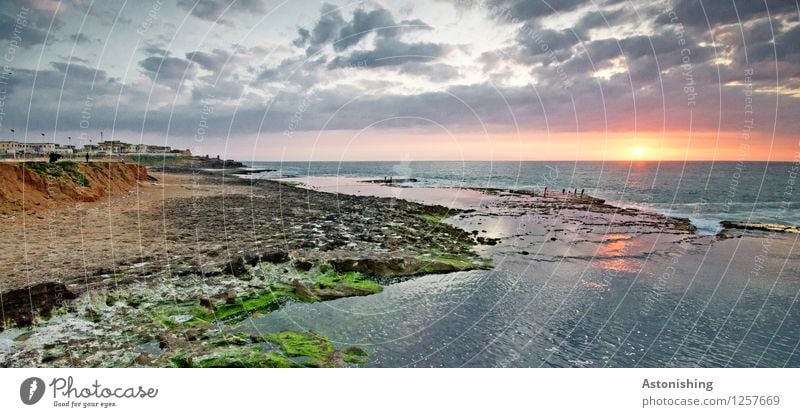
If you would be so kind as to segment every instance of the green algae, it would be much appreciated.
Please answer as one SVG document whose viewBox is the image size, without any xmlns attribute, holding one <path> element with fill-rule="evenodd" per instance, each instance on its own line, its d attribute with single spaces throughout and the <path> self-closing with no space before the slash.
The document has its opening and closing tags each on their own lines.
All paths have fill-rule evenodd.
<svg viewBox="0 0 800 417">
<path fill-rule="evenodd" d="M 330 361 L 332 356 L 335 351 L 332 345 L 328 339 L 324 337 L 311 332 L 300 332 L 289 330 L 265 335 L 264 339 L 277 345 L 284 354 L 289 357 L 306 357 L 325 362 Z"/>
<path fill-rule="evenodd" d="M 367 352 L 358 347 L 352 346 L 343 350 L 342 352 L 344 355 L 344 363 L 357 364 L 361 365 L 366 363 L 368 354 Z"/>
<path fill-rule="evenodd" d="M 374 294 L 378 293 L 382 291 L 382 286 L 364 274 L 355 272 L 338 273 L 330 269 L 329 271 L 312 275 L 312 281 L 316 283 L 320 288 L 326 288 L 340 290 L 354 289 L 360 291 L 368 292 Z"/>
<path fill-rule="evenodd" d="M 235 347 L 223 349 L 198 357 L 190 362 L 192 367 L 205 368 L 286 368 L 298 366 L 294 362 L 287 358 L 276 352 L 265 352 L 258 346 L 250 346 L 246 347 Z"/>
</svg>

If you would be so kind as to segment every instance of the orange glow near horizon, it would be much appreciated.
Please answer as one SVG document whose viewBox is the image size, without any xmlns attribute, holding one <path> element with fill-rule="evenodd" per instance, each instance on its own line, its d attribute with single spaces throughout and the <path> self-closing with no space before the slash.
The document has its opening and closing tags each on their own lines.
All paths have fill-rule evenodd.
<svg viewBox="0 0 800 417">
<path fill-rule="evenodd" d="M 537 160 L 546 161 L 734 161 L 792 161 L 800 156 L 800 144 L 797 139 L 784 137 L 772 139 L 769 135 L 754 136 L 745 142 L 737 132 L 635 132 L 554 132 L 504 133 L 483 135 L 472 133 L 465 134 L 449 132 L 445 134 L 413 133 L 398 131 L 375 130 L 366 132 L 341 131 L 299 132 L 290 138 L 279 135 L 263 135 L 239 149 L 228 147 L 228 156 L 242 160 L 327 161 L 358 161 L 439 160 L 462 161 L 476 160 L 517 161 Z"/>
</svg>

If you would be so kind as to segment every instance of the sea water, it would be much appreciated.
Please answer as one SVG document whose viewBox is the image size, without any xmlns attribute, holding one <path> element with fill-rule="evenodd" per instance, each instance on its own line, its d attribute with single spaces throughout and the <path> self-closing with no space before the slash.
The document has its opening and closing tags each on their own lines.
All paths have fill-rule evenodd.
<svg viewBox="0 0 800 417">
<path fill-rule="evenodd" d="M 549 190 L 583 190 L 590 195 L 606 199 L 609 203 L 624 207 L 633 207 L 679 217 L 688 217 L 701 233 L 717 233 L 721 220 L 800 225 L 800 190 L 794 189 L 798 167 L 788 162 L 658 162 L 648 161 L 618 162 L 509 162 L 470 161 L 322 162 L 244 162 L 251 166 L 278 170 L 258 175 L 265 177 L 284 176 L 334 176 L 368 178 L 413 178 L 419 181 L 406 185 L 432 187 L 499 188 L 530 190 L 540 190 L 547 186 Z"/>
<path fill-rule="evenodd" d="M 285 329 L 312 330 L 328 336 L 338 346 L 360 345 L 370 354 L 367 366 L 404 367 L 607 367 L 799 367 L 800 361 L 800 247 L 797 234 L 781 233 L 760 237 L 719 240 L 712 236 L 722 219 L 800 225 L 791 163 L 663 163 L 471 162 L 397 162 L 277 163 L 251 163 L 252 167 L 278 170 L 257 175 L 267 177 L 288 176 L 376 178 L 416 178 L 409 186 L 510 188 L 517 189 L 578 189 L 623 206 L 635 206 L 677 216 L 687 216 L 705 233 L 684 249 L 666 244 L 635 260 L 636 268 L 603 269 L 603 263 L 571 256 L 571 243 L 585 238 L 578 235 L 559 240 L 563 254 L 532 257 L 522 252 L 524 242 L 507 239 L 490 248 L 493 269 L 423 276 L 385 287 L 380 294 L 314 303 L 295 303 L 242 325 L 252 332 L 271 332 Z M 512 216 L 487 219 L 491 222 L 515 221 Z"/>
</svg>

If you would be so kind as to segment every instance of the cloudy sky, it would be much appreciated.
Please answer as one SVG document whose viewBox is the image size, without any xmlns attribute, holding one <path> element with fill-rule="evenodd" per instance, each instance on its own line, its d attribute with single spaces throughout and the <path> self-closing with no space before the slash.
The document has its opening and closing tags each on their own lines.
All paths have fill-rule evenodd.
<svg viewBox="0 0 800 417">
<path fill-rule="evenodd" d="M 794 1 L 606 0 L 463 0 L 334 2 L 258 0 L 4 0 L 0 5 L 0 111 L 1 139 L 43 140 L 79 144 L 103 138 L 186 147 L 197 153 L 247 160 L 580 160 L 643 159 L 792 160 L 800 149 L 800 6 Z"/>
</svg>

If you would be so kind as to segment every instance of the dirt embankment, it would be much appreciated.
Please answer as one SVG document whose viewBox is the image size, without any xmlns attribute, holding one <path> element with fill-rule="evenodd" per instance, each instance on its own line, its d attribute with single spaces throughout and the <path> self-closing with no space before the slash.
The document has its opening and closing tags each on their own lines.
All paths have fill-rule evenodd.
<svg viewBox="0 0 800 417">
<path fill-rule="evenodd" d="M 0 163 L 0 212 L 12 213 L 24 210 L 52 209 L 61 207 L 65 203 L 97 201 L 110 195 L 120 192 L 125 192 L 136 186 L 139 181 L 153 180 L 148 174 L 146 168 L 140 165 L 120 162 L 85 162 L 63 161 L 55 164 L 40 162 Z"/>
</svg>

